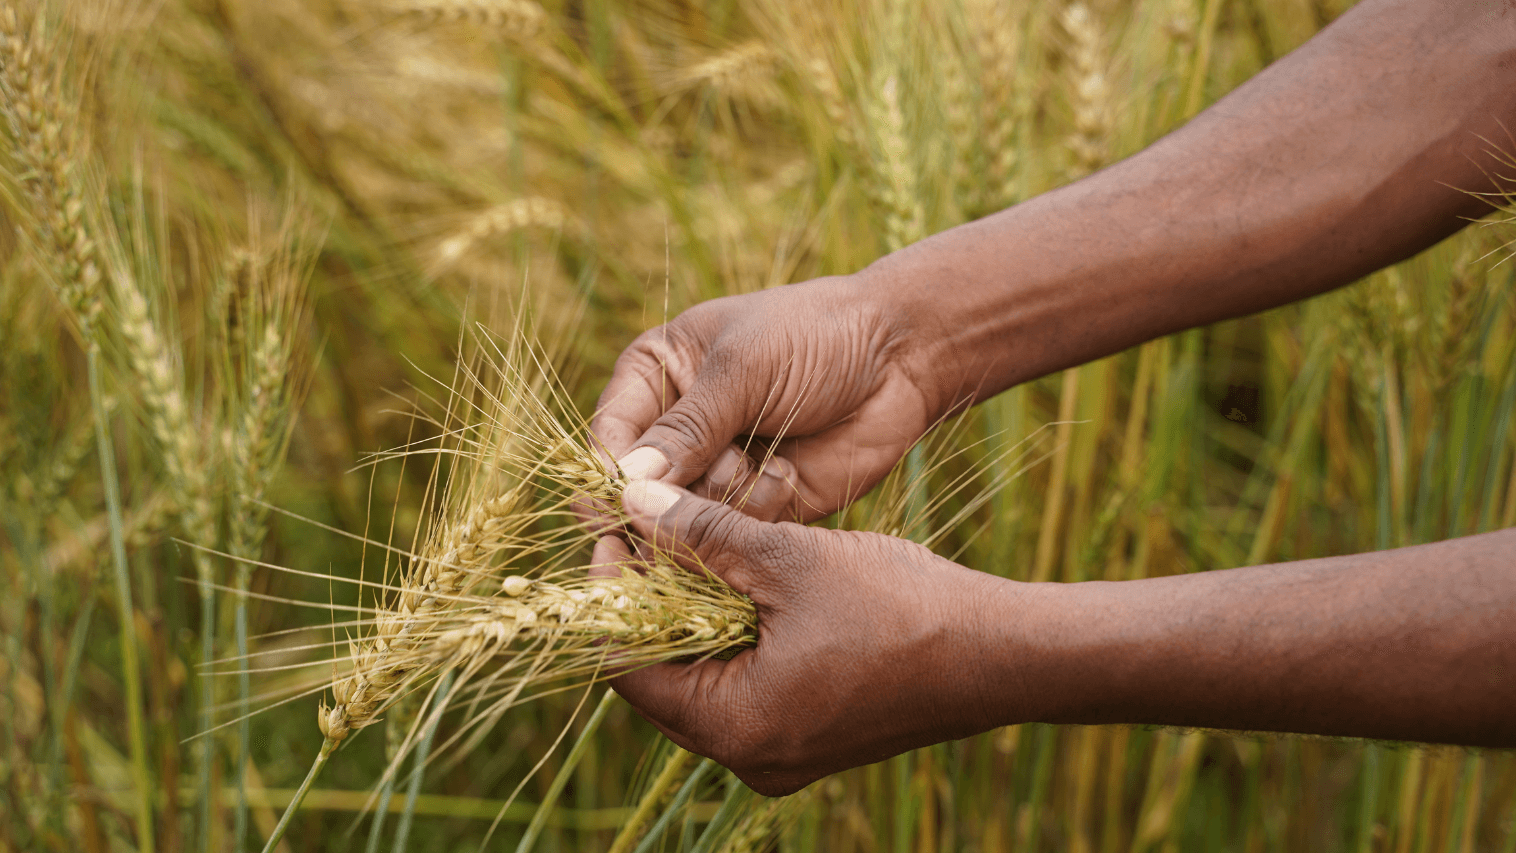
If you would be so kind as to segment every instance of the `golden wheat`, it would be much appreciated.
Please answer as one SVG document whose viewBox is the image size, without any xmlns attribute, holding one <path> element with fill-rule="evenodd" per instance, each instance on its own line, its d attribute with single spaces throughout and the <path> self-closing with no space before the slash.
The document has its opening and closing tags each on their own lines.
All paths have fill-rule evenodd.
<svg viewBox="0 0 1516 853">
<path fill-rule="evenodd" d="M 1013 180 L 1017 150 L 1012 136 L 1023 114 L 1016 98 L 1017 69 L 1019 61 L 1021 31 L 1018 22 L 1005 9 L 1004 0 L 969 0 L 964 13 L 972 20 L 974 53 L 979 65 L 979 86 L 981 94 L 980 124 L 986 172 L 979 213 L 1004 207 L 1014 200 Z"/>
<path fill-rule="evenodd" d="M 1058 19 L 1069 39 L 1067 55 L 1073 87 L 1072 98 L 1073 132 L 1068 138 L 1068 145 L 1074 157 L 1072 176 L 1079 177 L 1097 170 L 1106 164 L 1110 157 L 1110 138 L 1114 125 L 1114 111 L 1106 67 L 1109 51 L 1099 24 L 1091 10 L 1083 2 L 1074 2 L 1064 8 Z"/>
<path fill-rule="evenodd" d="M 84 164 L 78 149 L 78 124 L 66 113 L 68 100 L 57 90 L 56 77 L 61 72 L 39 58 L 37 46 L 49 38 L 40 15 L 25 33 L 15 8 L 9 2 L 0 8 L 0 106 L 15 142 L 22 182 L 35 207 L 33 213 L 40 243 L 48 248 L 46 259 L 57 266 L 57 286 L 62 301 L 81 330 L 87 345 L 97 347 L 96 328 L 102 305 L 103 276 L 96 243 L 85 224 L 86 206 L 82 188 Z"/>
<path fill-rule="evenodd" d="M 388 5 L 392 12 L 416 17 L 424 20 L 446 22 L 465 22 L 493 27 L 506 34 L 520 39 L 529 39 L 541 31 L 548 17 L 540 4 L 526 0 L 401 0 Z"/>
</svg>

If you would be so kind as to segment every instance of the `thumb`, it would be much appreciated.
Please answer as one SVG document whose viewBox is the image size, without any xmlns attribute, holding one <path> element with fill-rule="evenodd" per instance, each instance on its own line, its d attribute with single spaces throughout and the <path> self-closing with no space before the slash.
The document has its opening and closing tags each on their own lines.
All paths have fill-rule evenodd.
<svg viewBox="0 0 1516 853">
<path fill-rule="evenodd" d="M 741 402 L 743 396 L 720 370 L 708 370 L 700 375 L 686 392 L 655 420 L 642 435 L 630 451 L 616 462 L 626 480 L 663 479 L 682 486 L 691 483 L 707 471 L 718 456 L 751 421 Z"/>
<path fill-rule="evenodd" d="M 637 480 L 627 486 L 622 499 L 633 529 L 659 553 L 666 555 L 686 566 L 708 568 L 740 592 L 749 593 L 752 579 L 748 555 L 756 550 L 771 550 L 765 542 L 777 534 L 777 526 L 760 522 L 725 504 L 702 498 L 686 490 L 655 480 Z"/>
</svg>

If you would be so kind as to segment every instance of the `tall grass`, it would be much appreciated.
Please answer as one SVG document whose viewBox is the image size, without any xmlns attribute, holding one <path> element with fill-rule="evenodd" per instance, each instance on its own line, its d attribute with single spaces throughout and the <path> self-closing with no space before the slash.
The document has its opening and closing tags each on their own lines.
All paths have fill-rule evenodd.
<svg viewBox="0 0 1516 853">
<path fill-rule="evenodd" d="M 431 459 L 382 451 L 437 447 L 456 437 L 445 390 L 462 363 L 465 319 L 511 317 L 531 306 L 567 398 L 554 416 L 588 412 L 619 349 L 636 332 L 701 299 L 860 268 L 888 249 L 1061 184 L 1152 142 L 1340 14 L 1345 2 L 955 0 L 924 12 L 899 2 L 786 3 L 385 3 L 348 0 L 83 0 L 16 4 L 0 72 L 9 106 L 0 255 L 0 625 L 4 625 L 0 734 L 0 845 L 5 849 L 244 849 L 261 846 L 322 743 L 310 700 L 273 704 L 311 679 L 294 665 L 333 640 L 333 607 L 358 606 L 351 580 L 394 581 L 401 551 L 420 552 L 445 501 Z M 840 524 L 884 518 L 971 566 L 1053 581 L 1142 577 L 1404 545 L 1516 524 L 1516 321 L 1507 224 L 1472 228 L 1418 258 L 1307 303 L 1174 336 L 1013 390 L 971 412 L 881 494 L 853 508 Z M 751 799 L 719 769 L 670 748 L 623 703 L 610 703 L 581 740 L 592 704 L 565 692 L 462 731 L 460 717 L 396 710 L 395 743 L 416 745 L 438 720 L 425 772 L 391 774 L 393 798 L 369 794 L 390 764 L 385 737 L 366 732 L 332 755 L 283 848 L 325 850 L 366 841 L 368 809 L 389 808 L 374 845 L 424 850 L 503 843 L 536 849 L 827 850 L 1510 850 L 1516 839 L 1516 762 L 1510 754 L 1306 738 L 1123 728 L 1013 727 L 834 776 L 785 801 Z M 1257 419 L 1229 420 L 1220 406 L 1240 384 L 1258 388 Z M 249 656 L 264 673 L 206 678 L 206 661 Z M 1000 451 L 1035 434 L 1031 455 Z"/>
</svg>

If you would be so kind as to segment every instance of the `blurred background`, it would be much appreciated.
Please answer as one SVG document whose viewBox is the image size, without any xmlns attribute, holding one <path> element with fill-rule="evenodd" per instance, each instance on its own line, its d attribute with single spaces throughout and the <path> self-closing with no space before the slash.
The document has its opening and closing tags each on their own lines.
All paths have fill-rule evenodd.
<svg viewBox="0 0 1516 853">
<path fill-rule="evenodd" d="M 320 745 L 313 696 L 277 706 L 283 671 L 206 678 L 205 661 L 326 642 L 336 605 L 357 603 L 346 578 L 384 558 L 353 535 L 406 543 L 424 523 L 430 467 L 368 455 L 437 438 L 436 401 L 446 397 L 467 326 L 530 309 L 580 412 L 588 415 L 618 351 L 639 332 L 703 299 L 859 269 L 888 251 L 1076 179 L 1143 148 L 1327 25 L 1350 5 L 1342 0 L 838 0 L 544 0 L 62 0 L 0 4 L 6 152 L 0 255 L 0 850 L 257 850 Z M 936 550 L 978 569 L 1039 581 L 1137 578 L 1393 547 L 1516 525 L 1516 334 L 1508 228 L 1496 214 L 1417 258 L 1304 304 L 1176 335 L 1012 390 L 972 412 L 953 434 L 965 452 L 939 475 L 996 479 L 998 451 L 1054 421 L 1052 452 L 939 540 Z M 1516 848 L 1516 754 L 1345 740 L 1141 728 L 1016 726 L 840 774 L 782 801 L 747 797 L 720 771 L 678 756 L 624 703 L 611 704 L 534 841 L 538 850 L 607 850 L 639 806 L 658 816 L 637 850 L 1510 851 Z M 576 693 L 515 709 L 470 752 L 427 767 L 412 798 L 399 786 L 381 825 L 363 813 L 395 740 L 378 725 L 337 752 L 281 850 L 476 850 L 499 815 L 490 848 L 514 849 L 557 777 L 565 749 L 550 750 L 580 699 Z M 508 812 L 500 805 L 538 760 L 545 762 Z M 304 576 L 234 561 L 194 545 L 312 574 Z M 243 700 L 263 712 L 239 725 Z"/>
</svg>

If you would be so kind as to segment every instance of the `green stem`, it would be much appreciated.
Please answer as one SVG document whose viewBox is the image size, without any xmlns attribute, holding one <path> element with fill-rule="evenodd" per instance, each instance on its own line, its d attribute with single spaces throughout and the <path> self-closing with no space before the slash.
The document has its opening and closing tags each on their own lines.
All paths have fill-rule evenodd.
<svg viewBox="0 0 1516 853">
<path fill-rule="evenodd" d="M 422 735 L 417 744 L 414 756 L 414 769 L 409 780 L 406 797 L 397 827 L 393 848 L 396 853 L 404 853 L 430 749 L 443 709 L 447 705 L 455 674 L 449 670 L 440 679 L 432 701 L 422 710 L 428 717 Z"/>
<path fill-rule="evenodd" d="M 634 813 L 626 822 L 612 844 L 609 853 L 626 853 L 636 840 L 638 831 L 651 815 L 666 790 L 672 785 L 685 764 L 692 754 L 675 746 L 666 763 L 643 796 Z"/>
<path fill-rule="evenodd" d="M 722 804 L 697 841 L 691 853 L 714 853 L 730 828 L 739 818 L 743 809 L 751 799 L 750 791 L 729 771 L 726 780 L 726 795 Z"/>
<path fill-rule="evenodd" d="M 240 718 L 237 729 L 238 747 L 236 769 L 237 800 L 235 809 L 232 848 L 237 853 L 245 851 L 249 811 L 246 790 L 246 778 L 250 755 L 250 662 L 248 656 L 247 593 L 250 583 L 250 568 L 246 561 L 238 564 L 236 578 L 237 596 L 234 612 L 234 627 L 237 659 L 240 663 L 238 679 L 238 713 Z"/>
<path fill-rule="evenodd" d="M 200 830 L 201 850 L 212 853 L 213 833 L 212 829 L 214 792 L 213 788 L 212 769 L 216 738 L 202 737 L 197 762 L 197 773 L 201 812 Z M 201 613 L 201 661 L 206 665 L 215 660 L 214 630 L 215 616 L 215 601 L 208 583 L 209 579 L 202 571 L 200 591 Z M 199 716 L 200 731 L 209 732 L 214 727 L 213 708 L 215 703 L 214 676 L 208 668 L 202 676 Z"/>
<path fill-rule="evenodd" d="M 324 741 L 307 775 L 298 788 L 285 809 L 278 823 L 269 837 L 263 849 L 263 853 L 272 853 L 286 832 L 293 816 L 306 796 L 336 746 L 338 742 L 329 738 Z"/>
<path fill-rule="evenodd" d="M 634 853 L 651 853 L 663 833 L 692 797 L 695 789 L 716 763 L 707 757 L 701 761 L 664 811 L 650 829 L 636 849 Z"/>
<path fill-rule="evenodd" d="M 1370 742 L 1364 748 L 1362 762 L 1362 773 L 1356 849 L 1360 853 L 1372 853 L 1374 846 L 1374 829 L 1377 819 L 1382 775 L 1380 747 Z"/>
<path fill-rule="evenodd" d="M 899 853 L 909 853 L 914 843 L 913 832 L 916 814 L 919 804 L 912 795 L 911 785 L 914 760 L 914 753 L 908 752 L 889 759 L 894 773 L 894 796 L 893 849 Z"/>
<path fill-rule="evenodd" d="M 386 774 L 382 782 L 368 839 L 365 849 L 365 853 L 377 853 L 390 801 L 393 794 L 393 778 L 390 774 Z"/>
<path fill-rule="evenodd" d="M 105 496 L 108 512 L 112 558 L 120 617 L 120 638 L 132 777 L 136 789 L 135 816 L 139 851 L 153 853 L 155 840 L 152 813 L 150 774 L 148 768 L 140 667 L 135 632 L 135 615 L 129 571 L 125 552 L 120 492 L 114 456 L 100 383 L 97 348 L 91 345 L 87 354 L 87 373 Z"/>
<path fill-rule="evenodd" d="M 615 692 L 608 688 L 590 717 L 534 814 L 532 819 L 516 849 L 516 853 L 528 853 L 555 807 L 575 768 L 586 753 L 595 732 L 616 698 Z"/>
</svg>

